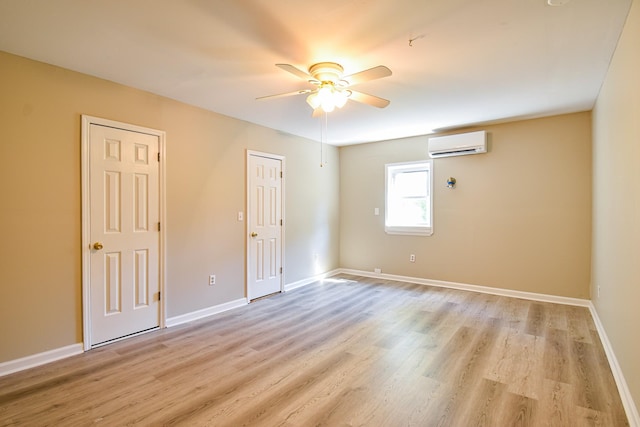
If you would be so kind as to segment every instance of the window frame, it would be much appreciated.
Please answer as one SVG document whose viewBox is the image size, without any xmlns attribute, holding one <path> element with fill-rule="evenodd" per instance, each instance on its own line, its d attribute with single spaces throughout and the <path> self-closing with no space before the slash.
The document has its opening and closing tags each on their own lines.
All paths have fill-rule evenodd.
<svg viewBox="0 0 640 427">
<path fill-rule="evenodd" d="M 385 230 L 386 234 L 403 235 L 432 236 L 433 232 L 433 160 L 420 160 L 411 162 L 391 163 L 385 164 Z M 390 207 L 390 185 L 392 177 L 399 173 L 415 172 L 418 171 L 427 171 L 428 175 L 427 189 L 427 195 L 429 210 L 429 226 L 415 225 L 389 225 Z"/>
</svg>

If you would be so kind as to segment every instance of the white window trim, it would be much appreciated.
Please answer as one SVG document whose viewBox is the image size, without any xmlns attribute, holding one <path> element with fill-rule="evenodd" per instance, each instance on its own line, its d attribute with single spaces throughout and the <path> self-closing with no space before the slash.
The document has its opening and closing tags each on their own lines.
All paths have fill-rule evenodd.
<svg viewBox="0 0 640 427">
<path fill-rule="evenodd" d="M 433 166 L 433 161 L 429 160 L 420 160 L 411 162 L 393 163 L 385 164 L 385 231 L 387 234 L 398 235 L 405 235 L 428 236 L 433 235 L 434 223 L 433 198 L 433 176 L 434 171 Z M 430 226 L 391 226 L 387 225 L 387 221 L 389 212 L 388 192 L 389 190 L 389 169 L 397 167 L 406 166 L 409 171 L 411 166 L 423 165 L 421 164 L 428 164 L 429 176 L 429 189 L 428 187 L 429 198 Z"/>
</svg>

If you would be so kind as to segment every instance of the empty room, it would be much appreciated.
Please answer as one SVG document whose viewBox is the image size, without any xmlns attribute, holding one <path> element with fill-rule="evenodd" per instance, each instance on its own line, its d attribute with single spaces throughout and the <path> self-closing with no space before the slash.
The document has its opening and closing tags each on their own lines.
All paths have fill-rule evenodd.
<svg viewBox="0 0 640 427">
<path fill-rule="evenodd" d="M 178 2 L 1 0 L 0 13 L 0 425 L 388 426 L 640 426 L 640 312 L 636 307 L 640 295 L 640 3 L 632 0 L 398 0 L 308 2 L 189 0 Z"/>
</svg>

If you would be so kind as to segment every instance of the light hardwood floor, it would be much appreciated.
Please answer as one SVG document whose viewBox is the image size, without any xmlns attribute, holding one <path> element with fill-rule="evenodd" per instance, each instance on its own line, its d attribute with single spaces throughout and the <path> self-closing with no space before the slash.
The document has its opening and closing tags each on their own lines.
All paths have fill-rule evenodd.
<svg viewBox="0 0 640 427">
<path fill-rule="evenodd" d="M 343 275 L 296 290 L 257 301 L 247 306 L 190 324 L 145 334 L 54 363 L 0 378 L 0 425 L 57 426 L 75 425 L 302 426 L 628 426 L 612 374 L 588 309 L 440 288 Z"/>
</svg>

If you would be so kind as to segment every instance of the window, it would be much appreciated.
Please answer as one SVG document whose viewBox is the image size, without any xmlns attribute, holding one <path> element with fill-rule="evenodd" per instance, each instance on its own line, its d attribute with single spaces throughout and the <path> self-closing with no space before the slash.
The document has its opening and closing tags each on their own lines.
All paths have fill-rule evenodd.
<svg viewBox="0 0 640 427">
<path fill-rule="evenodd" d="M 432 161 L 422 161 L 418 162 L 386 164 L 386 188 L 385 231 L 390 234 L 431 235 L 433 231 L 432 222 Z"/>
</svg>

